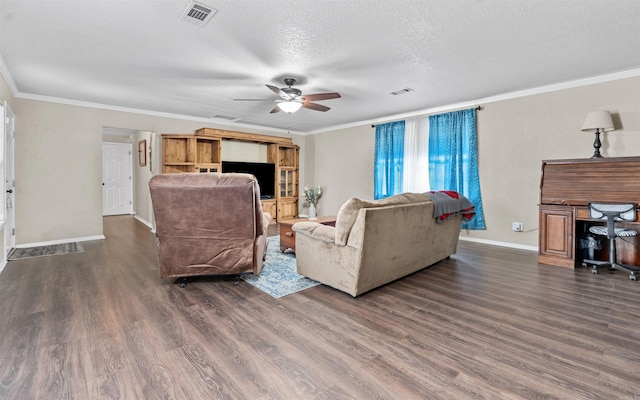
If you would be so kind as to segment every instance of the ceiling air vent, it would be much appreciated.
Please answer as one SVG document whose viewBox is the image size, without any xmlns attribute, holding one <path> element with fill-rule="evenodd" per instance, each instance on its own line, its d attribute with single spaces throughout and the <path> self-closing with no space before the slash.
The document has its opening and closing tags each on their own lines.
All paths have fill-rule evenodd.
<svg viewBox="0 0 640 400">
<path fill-rule="evenodd" d="M 239 118 L 229 116 L 221 115 L 214 115 L 213 118 L 229 120 L 229 121 L 236 122 L 240 120 Z"/>
<path fill-rule="evenodd" d="M 187 22 L 200 26 L 206 25 L 209 21 L 218 11 L 218 10 L 209 6 L 197 2 L 191 1 L 186 9 L 180 19 Z"/>
<path fill-rule="evenodd" d="M 407 93 L 414 91 L 413 89 L 407 87 L 407 88 L 402 89 L 397 91 L 392 92 L 389 94 L 395 95 L 399 95 Z"/>
</svg>

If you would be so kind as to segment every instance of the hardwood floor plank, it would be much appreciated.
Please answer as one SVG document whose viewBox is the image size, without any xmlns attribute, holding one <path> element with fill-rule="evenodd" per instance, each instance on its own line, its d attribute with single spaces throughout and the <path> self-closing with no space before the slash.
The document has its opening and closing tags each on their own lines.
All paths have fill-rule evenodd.
<svg viewBox="0 0 640 400">
<path fill-rule="evenodd" d="M 216 362 L 215 354 L 211 354 L 206 347 L 198 343 L 193 343 L 182 346 L 181 351 L 186 361 L 182 374 L 185 391 L 191 395 L 195 393 L 201 393 L 203 397 L 214 398 L 240 398 L 245 397 L 250 398 L 251 395 L 258 395 L 252 391 L 245 392 L 246 385 L 240 385 L 226 373 L 224 366 Z M 196 377 L 199 379 L 192 379 Z"/>
<path fill-rule="evenodd" d="M 187 394 L 181 391 L 179 367 L 171 355 L 157 347 L 156 337 L 143 320 L 126 327 L 124 334 L 125 338 L 129 364 L 127 368 L 133 375 L 128 379 L 134 379 L 145 399 L 171 399 L 186 398 Z"/>
<path fill-rule="evenodd" d="M 42 274 L 40 270 L 43 262 L 38 258 L 27 259 L 21 260 L 18 268 L 5 268 L 2 273 L 2 279 L 12 283 L 6 286 L 2 295 L 13 300 L 10 302 L 0 302 L 0 311 L 2 315 L 11 316 L 19 316 L 43 311 L 43 289 L 46 284 L 46 274 Z"/>
<path fill-rule="evenodd" d="M 640 399 L 640 319 L 639 284 L 618 271 L 594 275 L 587 269 L 567 269 L 537 264 L 537 253 L 460 241 L 457 253 L 449 259 L 355 298 L 321 285 L 276 300 L 245 282 L 235 287 L 233 277 L 201 277 L 182 288 L 158 276 L 156 239 L 146 226 L 129 216 L 104 217 L 105 240 L 83 242 L 84 253 L 10 261 L 0 276 L 0 399 L 259 399 L 534 399 Z M 275 224 L 270 234 L 279 232 Z"/>
<path fill-rule="evenodd" d="M 104 377 L 109 376 L 125 368 L 127 356 L 125 344 L 123 338 L 116 334 L 101 333 L 94 336 L 88 336 L 78 340 L 74 347 L 75 350 L 81 360 L 84 369 L 88 370 L 87 375 L 93 377 Z"/>
<path fill-rule="evenodd" d="M 476 376 L 470 376 L 465 373 L 460 373 L 451 383 L 447 388 L 445 392 L 440 394 L 437 398 L 442 399 L 459 399 L 492 400 L 530 400 L 530 397 L 525 397 L 509 391 L 503 392 L 498 388 L 494 387 L 491 382 L 483 380 Z"/>
<path fill-rule="evenodd" d="M 271 313 L 271 319 L 254 318 L 250 320 L 233 322 L 234 329 L 240 329 L 245 323 L 250 332 L 239 336 L 243 337 L 238 347 L 243 347 L 247 338 L 248 350 L 258 359 L 261 353 L 273 365 L 269 366 L 272 378 L 282 379 L 282 384 L 269 386 L 266 390 L 273 395 L 283 387 L 301 387 L 300 398 L 312 398 L 329 386 L 334 380 L 350 376 L 358 376 L 354 371 L 359 369 L 362 363 L 371 359 L 376 354 L 369 351 L 369 356 L 362 360 L 358 355 L 362 352 L 346 346 L 336 345 L 335 340 L 343 335 L 334 332 L 328 326 L 310 321 L 309 318 L 323 314 L 322 310 L 300 313 L 294 326 L 287 319 L 291 313 L 291 308 L 277 305 L 271 303 L 283 301 L 272 299 L 263 293 L 259 293 L 258 298 L 251 302 L 246 302 L 232 290 L 222 289 L 226 293 L 225 300 L 230 300 L 229 307 L 220 307 L 224 310 L 233 310 L 232 305 L 240 303 L 240 307 L 246 307 L 252 316 L 269 314 L 269 310 L 262 310 L 262 299 L 266 299 L 267 307 L 276 307 L 276 314 Z M 364 382 L 360 378 L 348 383 L 343 383 L 356 398 L 362 397 L 363 393 L 385 393 L 384 398 L 393 398 L 392 393 L 388 393 L 374 378 L 369 382 Z M 278 399 L 291 397 L 291 392 L 280 392 Z M 331 346 L 323 346 L 318 340 L 322 342 L 325 337 Z M 307 339 L 314 334 L 316 340 L 310 343 Z M 313 305 L 313 302 L 303 301 L 302 305 Z M 284 312 L 283 319 L 277 318 L 280 311 Z M 314 364 L 324 367 L 315 371 Z M 340 359 L 345 363 L 335 363 Z M 272 352 L 277 348 L 277 353 Z"/>
<path fill-rule="evenodd" d="M 413 373 L 414 368 L 406 368 L 407 363 L 399 362 L 399 359 L 392 357 L 384 357 L 380 356 L 375 358 L 363 366 L 359 373 L 367 372 L 372 379 L 379 382 L 385 387 L 393 387 L 394 389 L 390 394 L 390 398 L 405 399 L 422 399 L 439 398 L 440 394 L 450 383 L 457 373 L 447 379 L 443 379 L 433 380 L 434 376 L 429 374 L 421 374 Z"/>
<path fill-rule="evenodd" d="M 100 377 L 96 377 L 87 382 L 92 390 L 89 391 L 91 399 L 102 400 L 112 400 L 134 398 L 140 398 L 133 392 L 122 392 L 120 388 L 120 382 L 126 381 L 117 377 L 115 373 Z"/>
<path fill-rule="evenodd" d="M 50 399 L 61 399 L 88 398 L 89 394 L 86 390 L 86 385 L 79 385 L 78 383 L 86 381 L 84 373 L 84 365 L 76 358 L 77 354 L 72 349 L 73 345 L 72 341 L 62 343 L 52 344 L 41 349 L 38 358 L 39 362 L 37 372 L 37 398 Z"/>
<path fill-rule="evenodd" d="M 0 398 L 7 399 L 21 399 L 36 398 L 36 375 L 39 365 L 39 349 L 38 345 L 44 317 L 44 312 L 23 315 L 12 319 L 2 316 L 3 325 L 9 326 L 0 344 Z"/>
</svg>

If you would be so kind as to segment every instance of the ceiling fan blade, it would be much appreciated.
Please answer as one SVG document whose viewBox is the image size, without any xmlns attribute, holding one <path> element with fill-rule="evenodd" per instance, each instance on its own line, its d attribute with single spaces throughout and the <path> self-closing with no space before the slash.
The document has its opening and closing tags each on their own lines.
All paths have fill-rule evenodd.
<svg viewBox="0 0 640 400">
<path fill-rule="evenodd" d="M 275 113 L 280 112 L 280 109 L 277 105 L 275 108 L 270 111 L 270 113 Z"/>
<path fill-rule="evenodd" d="M 326 111 L 330 110 L 330 108 L 323 105 L 318 104 L 310 102 L 305 100 L 302 105 L 302 107 L 313 110 L 326 112 Z"/>
<path fill-rule="evenodd" d="M 333 99 L 337 98 L 341 98 L 341 94 L 333 92 L 331 93 L 319 93 L 315 94 L 303 95 L 303 96 L 305 100 L 314 101 Z"/>
<path fill-rule="evenodd" d="M 267 87 L 275 93 L 282 98 L 286 100 L 291 100 L 290 96 L 279 88 L 276 87 L 268 84 L 266 84 Z"/>
</svg>

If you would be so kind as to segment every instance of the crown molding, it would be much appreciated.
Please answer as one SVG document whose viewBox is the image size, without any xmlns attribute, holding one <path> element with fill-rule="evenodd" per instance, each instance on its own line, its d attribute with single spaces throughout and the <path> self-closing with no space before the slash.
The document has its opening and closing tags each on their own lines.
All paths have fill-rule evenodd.
<svg viewBox="0 0 640 400">
<path fill-rule="evenodd" d="M 17 87 L 11 73 L 5 63 L 3 58 L 0 53 L 0 74 L 4 79 L 12 94 L 15 98 L 19 93 Z"/>
<path fill-rule="evenodd" d="M 238 127 L 253 130 L 257 128 L 263 131 L 301 135 L 309 135 L 346 129 L 367 125 L 372 125 L 446 112 L 461 109 L 475 107 L 479 105 L 545 93 L 585 86 L 640 76 L 640 68 L 549 85 L 518 91 L 457 103 L 407 113 L 392 115 L 385 117 L 351 123 L 308 132 L 299 132 L 239 123 L 230 126 L 227 119 L 193 117 L 179 114 L 168 113 L 79 101 L 61 98 L 23 93 L 19 91 L 11 74 L 0 53 L 0 72 L 9 88 L 15 98 L 56 103 L 84 107 L 139 114 L 167 118 L 201 122 L 210 124 L 214 123 L 224 129 L 237 130 Z"/>
<path fill-rule="evenodd" d="M 13 96 L 22 99 L 47 102 L 83 107 L 138 114 L 159 117 L 192 121 L 201 122 L 208 124 L 215 124 L 218 129 L 238 130 L 238 127 L 254 130 L 258 129 L 262 131 L 303 135 L 305 133 L 285 130 L 255 125 L 236 123 L 230 126 L 227 119 L 195 117 L 191 116 L 132 108 L 81 101 L 67 99 L 48 96 L 20 93 Z"/>
<path fill-rule="evenodd" d="M 472 108 L 484 104 L 512 99 L 573 88 L 585 86 L 640 76 L 640 69 L 633 69 L 625 71 L 576 80 L 529 89 L 518 91 L 457 103 L 402 114 L 392 115 L 386 117 L 352 123 L 309 132 L 307 134 L 314 134 L 339 130 L 368 125 L 374 125 L 424 116 L 453 111 L 461 109 Z"/>
</svg>

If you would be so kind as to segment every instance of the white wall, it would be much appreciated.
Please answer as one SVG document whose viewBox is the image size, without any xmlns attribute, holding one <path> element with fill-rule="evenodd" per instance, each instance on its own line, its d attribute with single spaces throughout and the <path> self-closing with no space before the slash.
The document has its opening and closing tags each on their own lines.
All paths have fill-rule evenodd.
<svg viewBox="0 0 640 400">
<path fill-rule="evenodd" d="M 462 232 L 462 237 L 487 242 L 507 243 L 515 247 L 532 248 L 538 245 L 538 208 L 541 161 L 546 159 L 587 158 L 593 154 L 594 134 L 579 131 L 588 111 L 603 109 L 612 112 L 617 130 L 603 134 L 601 152 L 606 156 L 640 156 L 640 76 L 483 104 L 477 118 L 480 178 L 487 230 Z M 376 131 L 369 125 L 314 135 L 309 138 L 307 149 L 314 160 L 312 171 L 307 165 L 307 174 L 313 178 L 303 184 L 319 184 L 326 187 L 325 195 L 319 202 L 320 215 L 336 214 L 343 201 L 352 196 L 367 199 L 373 199 L 373 153 Z M 510 230 L 513 221 L 524 222 L 525 232 L 519 234 Z"/>
<path fill-rule="evenodd" d="M 16 241 L 18 245 L 66 240 L 81 240 L 102 235 L 102 159 L 101 150 L 103 138 L 102 127 L 114 127 L 138 131 L 162 133 L 192 133 L 203 126 L 221 129 L 230 129 L 223 126 L 214 126 L 198 121 L 192 121 L 32 100 L 16 99 L 12 106 L 16 115 L 16 207 Z M 133 175 L 137 177 L 134 188 L 135 207 L 141 218 L 150 221 L 150 204 L 146 199 L 150 174 L 148 167 L 143 171 L 135 163 Z M 160 172 L 160 139 L 154 141 L 154 172 Z M 295 143 L 304 146 L 304 136 L 282 134 L 293 138 Z M 261 130 L 255 130 L 250 133 L 275 135 Z"/>
<path fill-rule="evenodd" d="M 335 215 L 342 204 L 351 197 L 357 197 L 363 199 L 373 199 L 373 167 L 375 136 L 375 130 L 369 125 L 360 127 L 313 135 L 307 138 L 306 156 L 311 162 L 306 163 L 306 176 L 312 178 L 299 181 L 301 188 L 306 185 L 311 186 L 320 185 L 324 192 L 317 206 L 318 215 Z"/>
<path fill-rule="evenodd" d="M 146 131 L 137 131 L 133 136 L 133 167 L 132 167 L 134 183 L 134 212 L 137 219 L 146 224 L 152 228 L 154 227 L 154 221 L 151 198 L 148 183 L 152 176 L 156 175 L 161 173 L 161 139 L 154 132 Z M 138 144 L 140 140 L 146 140 L 147 146 L 147 165 L 140 167 L 138 153 Z"/>
<path fill-rule="evenodd" d="M 16 104 L 16 244 L 44 242 L 102 235 L 102 191 L 101 182 L 102 138 L 101 125 L 93 124 L 91 112 L 81 113 L 74 112 L 74 107 L 42 102 L 18 100 Z"/>
<path fill-rule="evenodd" d="M 484 103 L 478 114 L 478 125 L 481 184 L 488 230 L 463 232 L 462 236 L 478 240 L 526 246 L 537 246 L 537 209 L 541 161 L 545 159 L 588 157 L 592 154 L 593 134 L 579 131 L 587 112 L 605 108 L 613 113 L 618 130 L 604 134 L 602 151 L 605 156 L 639 156 L 640 142 L 640 77 L 634 77 L 507 100 Z M 0 99 L 7 99 L 16 114 L 16 205 L 17 245 L 102 235 L 101 155 L 102 127 L 106 126 L 157 133 L 191 133 L 205 125 L 201 122 L 46 102 L 13 98 L 4 80 L 0 79 Z M 326 192 L 318 205 L 320 215 L 335 214 L 346 199 L 353 196 L 368 199 L 373 198 L 373 164 L 374 130 L 369 124 L 357 127 L 308 136 L 291 135 L 295 143 L 301 146 L 301 185 L 322 185 Z M 140 176 L 135 184 L 136 210 L 146 220 L 150 211 L 142 209 L 147 200 L 137 197 L 146 187 L 148 177 Z M 524 221 L 526 233 L 516 233 L 511 231 L 511 221 Z M 156 172 L 160 171 L 160 140 L 154 142 Z M 274 133 L 257 130 L 250 133 Z"/>
<path fill-rule="evenodd" d="M 230 140 L 224 140 L 222 146 L 222 160 L 227 161 L 256 162 L 267 162 L 267 145 L 265 144 L 245 142 Z"/>
</svg>

